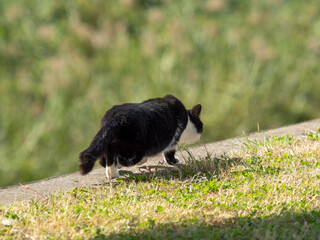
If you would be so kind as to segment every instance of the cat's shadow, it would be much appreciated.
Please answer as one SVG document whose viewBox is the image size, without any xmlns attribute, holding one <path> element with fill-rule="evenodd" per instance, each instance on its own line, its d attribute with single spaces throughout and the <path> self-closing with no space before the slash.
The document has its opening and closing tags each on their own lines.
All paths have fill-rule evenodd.
<svg viewBox="0 0 320 240">
<path fill-rule="evenodd" d="M 211 158 L 213 157 L 206 158 L 199 160 L 195 160 L 189 161 L 185 163 L 181 163 L 176 165 L 167 165 L 163 163 L 159 163 L 158 165 L 149 165 L 138 167 L 140 172 L 134 172 L 127 170 L 123 169 L 119 170 L 120 178 L 110 181 L 106 179 L 102 185 L 113 183 L 118 183 L 123 181 L 128 182 L 149 182 L 155 179 L 168 179 L 179 180 L 183 181 L 189 179 L 196 179 L 194 178 L 205 176 L 209 178 L 216 177 L 221 177 L 229 173 L 231 169 L 236 166 L 242 166 L 246 167 L 246 163 L 240 158 L 230 158 L 224 155 L 223 156 L 217 157 Z"/>
<path fill-rule="evenodd" d="M 139 172 L 133 172 L 128 170 L 122 169 L 119 170 L 120 177 L 116 179 L 108 180 L 107 178 L 99 183 L 92 184 L 92 186 L 101 186 L 108 185 L 112 183 L 113 185 L 124 181 L 127 182 L 149 182 L 156 178 L 173 179 L 177 179 L 181 178 L 181 170 L 178 168 L 183 165 L 179 163 L 179 167 L 177 166 L 167 166 L 161 164 L 161 163 L 158 165 L 147 165 L 139 167 L 138 168 Z"/>
<path fill-rule="evenodd" d="M 139 167 L 138 168 L 139 172 L 134 172 L 127 170 L 119 170 L 120 178 L 115 180 L 115 182 L 124 181 L 129 182 L 133 181 L 138 182 L 143 182 L 147 181 L 147 182 L 151 181 L 155 178 L 166 178 L 164 179 L 171 178 L 179 178 L 179 168 L 181 165 L 180 163 L 179 166 L 175 166 L 155 165 L 147 165 Z"/>
<path fill-rule="evenodd" d="M 124 181 L 127 182 L 149 182 L 156 178 L 172 179 L 176 179 L 179 178 L 179 171 L 180 171 L 176 166 L 154 165 L 146 165 L 144 166 L 138 167 L 138 172 L 134 172 L 129 170 L 121 169 L 119 171 L 120 177 L 115 179 L 110 180 L 106 178 L 98 183 L 96 183 L 92 184 L 93 187 L 109 185 L 110 184 L 114 185 Z"/>
</svg>

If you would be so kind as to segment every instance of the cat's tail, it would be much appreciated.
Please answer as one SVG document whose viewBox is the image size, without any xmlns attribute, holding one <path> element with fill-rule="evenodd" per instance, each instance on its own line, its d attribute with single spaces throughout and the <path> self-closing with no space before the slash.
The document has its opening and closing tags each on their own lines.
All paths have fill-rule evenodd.
<svg viewBox="0 0 320 240">
<path fill-rule="evenodd" d="M 92 141 L 90 145 L 87 149 L 80 153 L 80 154 L 79 158 L 81 163 L 79 169 L 81 174 L 84 175 L 88 173 L 93 169 L 95 162 L 106 150 L 108 144 L 113 140 L 115 131 L 114 127 L 109 124 L 104 125 L 106 126 L 101 127 L 101 128 L 95 136 Z"/>
</svg>

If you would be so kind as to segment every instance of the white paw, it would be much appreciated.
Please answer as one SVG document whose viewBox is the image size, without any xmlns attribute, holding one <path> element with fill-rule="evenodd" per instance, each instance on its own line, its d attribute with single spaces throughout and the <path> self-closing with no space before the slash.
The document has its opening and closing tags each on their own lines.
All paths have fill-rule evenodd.
<svg viewBox="0 0 320 240">
<path fill-rule="evenodd" d="M 117 167 L 114 166 L 114 164 L 108 167 L 107 165 L 106 170 L 106 177 L 110 180 L 115 178 L 119 178 L 119 173 Z"/>
<path fill-rule="evenodd" d="M 175 156 L 176 162 L 177 160 L 176 164 L 179 164 L 180 162 L 179 157 Z"/>
</svg>

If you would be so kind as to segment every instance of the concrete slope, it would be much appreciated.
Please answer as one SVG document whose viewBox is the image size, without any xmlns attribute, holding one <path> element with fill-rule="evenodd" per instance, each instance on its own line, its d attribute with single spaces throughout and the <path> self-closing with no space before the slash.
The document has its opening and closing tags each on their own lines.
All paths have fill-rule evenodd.
<svg viewBox="0 0 320 240">
<path fill-rule="evenodd" d="M 36 197 L 45 198 L 45 195 L 50 193 L 62 191 L 68 191 L 76 187 L 85 186 L 83 187 L 98 186 L 106 183 L 107 181 L 105 177 L 105 169 L 101 167 L 96 167 L 94 170 L 85 176 L 82 176 L 77 172 L 57 177 L 49 178 L 38 181 L 27 183 L 22 185 L 18 185 L 0 188 L 0 204 L 7 205 L 17 201 L 27 200 Z M 316 131 L 320 126 L 320 119 L 316 119 L 311 121 L 300 123 L 258 133 L 253 133 L 248 135 L 249 140 L 263 140 L 264 137 L 269 136 L 279 136 L 287 134 L 297 137 L 302 136 L 306 133 Z M 211 143 L 189 149 L 194 156 L 203 157 L 208 152 L 214 156 L 219 156 L 230 151 L 241 147 L 242 143 L 246 141 L 245 137 L 238 137 L 230 139 Z M 150 166 L 157 166 L 162 161 L 162 157 L 158 156 L 149 159 L 145 165 Z M 120 170 L 120 175 L 126 172 L 141 173 L 141 169 L 140 166 L 135 166 L 130 168 L 124 168 Z M 176 154 L 182 159 L 187 153 L 180 151 Z"/>
</svg>

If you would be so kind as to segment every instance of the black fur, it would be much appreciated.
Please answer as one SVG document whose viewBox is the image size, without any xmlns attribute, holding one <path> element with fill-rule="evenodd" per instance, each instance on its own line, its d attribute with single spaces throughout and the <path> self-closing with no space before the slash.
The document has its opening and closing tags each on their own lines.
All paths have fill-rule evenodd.
<svg viewBox="0 0 320 240">
<path fill-rule="evenodd" d="M 192 123 L 193 123 L 196 128 L 198 133 L 202 133 L 203 131 L 203 124 L 201 120 L 200 119 L 200 115 L 202 108 L 200 104 L 199 104 L 195 106 L 195 107 L 188 111 L 189 117 Z"/>
<path fill-rule="evenodd" d="M 132 103 L 114 106 L 106 112 L 101 122 L 101 128 L 92 141 L 89 147 L 80 154 L 80 170 L 81 174 L 86 174 L 91 171 L 97 158 L 100 158 L 100 164 L 104 167 L 119 163 L 123 166 L 131 166 L 141 161 L 143 157 L 152 156 L 164 151 L 166 160 L 170 164 L 174 164 L 178 161 L 174 158 L 175 148 L 183 131 L 186 127 L 189 117 L 196 127 L 198 132 L 202 133 L 202 123 L 199 117 L 201 109 L 201 105 L 197 105 L 191 110 L 187 111 L 184 106 L 178 99 L 171 95 L 168 95 L 162 98 L 151 99 L 141 103 L 134 104 Z"/>
</svg>

